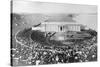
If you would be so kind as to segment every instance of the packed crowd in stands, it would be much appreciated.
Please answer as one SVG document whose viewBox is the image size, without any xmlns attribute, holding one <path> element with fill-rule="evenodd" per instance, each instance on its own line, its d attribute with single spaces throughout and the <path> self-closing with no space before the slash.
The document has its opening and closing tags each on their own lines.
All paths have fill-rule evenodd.
<svg viewBox="0 0 100 67">
<path fill-rule="evenodd" d="M 15 62 L 16 64 L 14 65 L 21 65 L 19 64 L 26 65 L 34 65 L 41 64 L 39 65 L 47 64 L 51 64 L 66 63 L 82 62 L 97 61 L 97 34 L 94 35 L 92 31 L 92 35 L 91 33 L 92 37 L 89 39 L 85 39 L 80 42 L 73 42 L 73 43 L 69 45 L 65 45 L 57 41 L 51 41 L 51 44 L 45 41 L 48 39 L 44 36 L 44 32 L 37 31 L 33 31 L 30 29 L 26 30 L 28 29 L 24 30 L 24 32 L 22 31 L 18 33 L 17 32 L 16 39 L 17 40 L 19 41 L 15 44 L 14 43 L 15 47 L 14 50 L 12 47 L 12 60 L 16 60 Z M 59 45 L 57 47 L 57 44 L 61 44 Z"/>
</svg>

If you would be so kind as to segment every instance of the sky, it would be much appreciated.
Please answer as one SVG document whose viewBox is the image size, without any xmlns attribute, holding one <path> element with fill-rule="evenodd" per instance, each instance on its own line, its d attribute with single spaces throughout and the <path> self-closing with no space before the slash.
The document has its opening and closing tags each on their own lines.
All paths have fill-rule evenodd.
<svg viewBox="0 0 100 67">
<path fill-rule="evenodd" d="M 89 6 L 90 5 L 84 5 L 70 4 L 55 3 L 51 3 L 39 2 L 35 2 L 20 0 L 13 0 L 13 12 L 18 13 L 97 13 L 96 8 L 97 10 L 97 6 L 93 5 Z"/>
</svg>

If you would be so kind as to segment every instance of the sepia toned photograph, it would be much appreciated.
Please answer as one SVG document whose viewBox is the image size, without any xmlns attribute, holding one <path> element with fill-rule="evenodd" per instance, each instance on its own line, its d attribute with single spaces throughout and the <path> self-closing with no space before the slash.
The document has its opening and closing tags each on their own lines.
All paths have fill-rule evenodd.
<svg viewBox="0 0 100 67">
<path fill-rule="evenodd" d="M 11 55 L 10 53 L 11 58 L 10 60 L 11 66 L 29 66 L 42 65 L 61 64 L 76 63 L 93 62 L 97 62 L 98 58 L 97 55 L 98 45 L 97 38 L 98 34 L 97 27 L 98 29 L 97 18 L 97 6 L 95 5 L 90 5 L 74 4 L 64 3 L 38 2 L 29 1 L 21 0 L 12 0 L 11 3 L 11 14 L 10 12 L 11 20 L 11 49 L 10 47 Z"/>
</svg>

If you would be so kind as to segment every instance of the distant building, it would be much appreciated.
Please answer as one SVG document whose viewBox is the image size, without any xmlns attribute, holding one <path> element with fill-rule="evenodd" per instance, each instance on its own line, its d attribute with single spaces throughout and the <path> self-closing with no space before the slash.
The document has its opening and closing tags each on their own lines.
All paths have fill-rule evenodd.
<svg viewBox="0 0 100 67">
<path fill-rule="evenodd" d="M 52 31 L 57 32 L 61 32 L 74 31 L 79 31 L 84 28 L 84 26 L 80 24 L 78 24 L 74 22 L 73 23 L 69 22 L 45 22 L 41 24 L 43 25 L 41 26 L 45 27 L 45 31 Z"/>
</svg>

